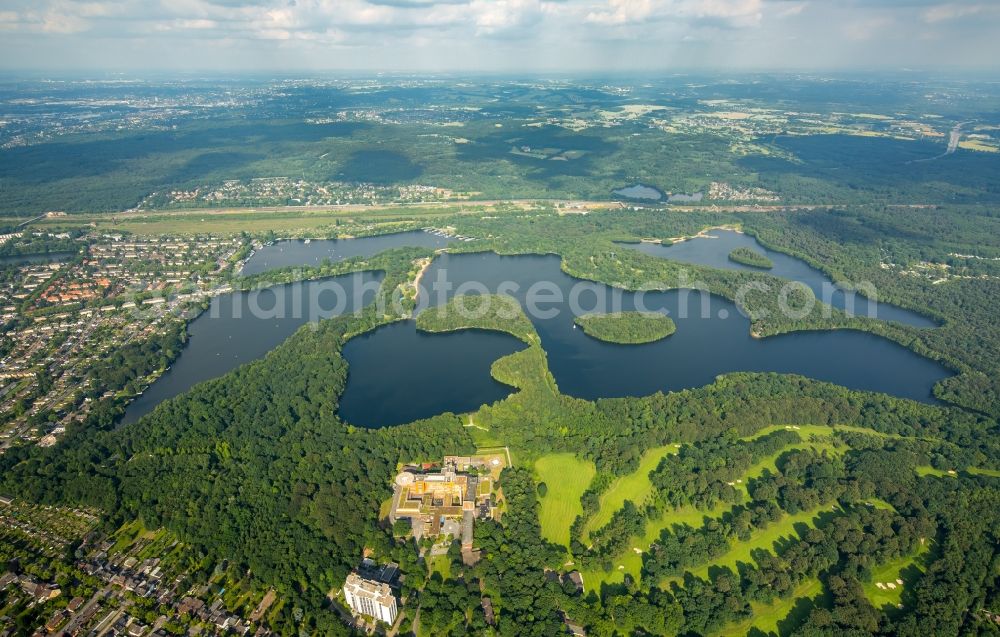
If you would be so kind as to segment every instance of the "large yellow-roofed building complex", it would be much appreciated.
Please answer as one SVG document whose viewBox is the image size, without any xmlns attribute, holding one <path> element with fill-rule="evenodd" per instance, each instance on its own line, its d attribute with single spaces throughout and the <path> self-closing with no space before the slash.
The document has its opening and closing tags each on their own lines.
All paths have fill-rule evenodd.
<svg viewBox="0 0 1000 637">
<path fill-rule="evenodd" d="M 461 539 L 464 551 L 472 548 L 472 527 L 475 519 L 495 518 L 497 514 L 498 495 L 494 490 L 500 473 L 508 462 L 503 453 L 472 456 L 445 456 L 441 465 L 406 466 L 395 478 L 390 520 L 409 519 L 416 539 L 449 535 Z"/>
</svg>

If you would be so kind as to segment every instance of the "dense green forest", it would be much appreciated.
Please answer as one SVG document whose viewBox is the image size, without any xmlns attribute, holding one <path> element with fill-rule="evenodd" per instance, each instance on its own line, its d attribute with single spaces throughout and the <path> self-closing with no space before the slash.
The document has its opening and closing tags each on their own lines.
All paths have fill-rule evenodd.
<svg viewBox="0 0 1000 637">
<path fill-rule="evenodd" d="M 694 390 L 588 401 L 560 393 L 534 325 L 511 296 L 464 296 L 418 313 L 415 279 L 435 253 L 415 248 L 219 280 L 240 291 L 367 270 L 382 276 L 376 300 L 360 312 L 305 326 L 264 357 L 164 402 L 136 423 L 118 426 L 126 404 L 149 375 L 170 366 L 188 342 L 184 319 L 168 318 L 145 340 L 129 341 L 80 372 L 69 402 L 94 406 L 51 447 L 13 443 L 0 458 L 0 493 L 37 503 L 97 507 L 105 530 L 129 523 L 168 529 L 209 567 L 219 562 L 279 594 L 271 626 L 280 635 L 352 634 L 331 605 L 331 595 L 365 554 L 401 565 L 401 635 L 557 635 L 578 624 L 590 635 L 981 636 L 1000 634 L 1000 315 L 1000 153 L 994 152 L 998 92 L 991 82 L 916 82 L 905 79 L 863 82 L 842 78 L 770 77 L 739 81 L 683 76 L 634 84 L 504 79 L 337 83 L 314 87 L 296 82 L 215 85 L 191 103 L 184 86 L 117 87 L 145 105 L 117 123 L 104 88 L 59 82 L 32 83 L 33 99 L 5 101 L 15 112 L 0 130 L 0 234 L 24 232 L 0 246 L 0 258 L 62 252 L 83 261 L 82 245 L 144 228 L 193 228 L 242 238 L 233 264 L 279 236 L 369 235 L 434 226 L 462 236 L 448 251 L 558 255 L 566 274 L 627 290 L 698 288 L 735 302 L 756 338 L 806 330 L 854 329 L 885 337 L 954 371 L 933 389 L 940 403 L 924 404 L 785 374 L 730 373 Z M 445 414 L 380 430 L 350 426 L 337 411 L 351 370 L 341 353 L 347 341 L 390 323 L 414 318 L 420 331 L 491 330 L 513 334 L 525 347 L 492 363 L 491 376 L 515 391 L 469 414 Z M 468 564 L 455 543 L 440 557 L 380 516 L 400 465 L 506 445 L 515 464 L 499 476 L 500 517 L 474 526 L 478 563 Z M 721 270 L 648 256 L 621 244 L 689 237 L 716 226 L 738 227 L 768 248 L 802 259 L 844 286 L 877 291 L 877 299 L 921 313 L 938 324 L 928 329 L 848 315 L 823 305 L 800 287 L 784 298 L 768 257 L 754 250 L 735 249 L 728 258 L 757 270 Z M 676 328 L 667 316 L 623 313 L 577 318 L 586 334 L 620 344 L 667 338 Z M 540 480 L 539 462 L 553 455 L 580 469 L 566 499 L 558 543 L 542 511 L 563 484 Z M 5 329 L 28 326 L 48 314 L 77 312 L 79 305 L 36 307 L 43 285 L 16 301 Z M 704 200 L 613 202 L 615 188 L 645 183 L 665 194 L 700 193 Z M 943 154 L 950 127 L 975 121 L 982 149 Z M 40 360 L 32 379 L 40 392 L 52 386 L 46 362 Z M 26 414 L 38 394 L 34 389 L 12 402 L 13 413 Z M 875 593 L 886 580 L 903 588 L 890 604 Z M 20 630 L 48 613 L 20 610 Z M 200 214 L 211 205 L 249 208 L 238 212 Z M 320 207 L 297 191 L 331 195 Z M 19 274 L 5 266 L 0 282 L 9 288 Z M 28 424 L 43 425 L 54 415 L 42 410 Z"/>
<path fill-rule="evenodd" d="M 598 473 L 583 508 L 591 516 L 611 477 L 635 471 L 643 450 L 669 443 L 682 444 L 679 454 L 665 458 L 649 476 L 657 498 L 647 503 L 628 503 L 591 534 L 589 547 L 575 539 L 571 555 L 540 537 L 535 484 L 528 469 L 507 470 L 502 479 L 507 512 L 501 523 L 477 524 L 476 541 L 485 558 L 471 568 L 454 559 L 449 577 L 427 576 L 412 544 L 385 536 L 377 518 L 398 463 L 473 451 L 478 439 L 451 413 L 403 426 L 368 431 L 343 424 L 335 415 L 348 370 L 338 351 L 349 338 L 407 314 L 379 313 L 374 304 L 359 315 L 335 318 L 301 330 L 264 358 L 166 402 L 137 423 L 114 431 L 106 418 L 92 418 L 51 449 L 20 449 L 3 457 L 3 490 L 43 502 L 85 503 L 103 508 L 111 521 L 139 517 L 148 528 L 164 525 L 206 553 L 239 562 L 308 613 L 281 615 L 281 631 L 344 631 L 323 601 L 369 546 L 400 562 L 435 634 L 487 631 L 479 606 L 481 595 L 491 596 L 499 634 L 553 634 L 567 617 L 600 636 L 623 630 L 660 634 L 710 634 L 752 617 L 754 605 L 792 598 L 805 582 L 820 580 L 824 593 L 788 619 L 799 634 L 919 634 L 930 625 L 938 635 L 986 631 L 989 620 L 969 609 L 994 602 L 999 496 L 994 479 L 968 471 L 1000 468 L 996 421 L 959 408 L 924 405 L 785 375 L 734 373 L 698 390 L 589 402 L 564 396 L 555 388 L 534 328 L 508 297 L 454 300 L 493 310 L 465 315 L 440 309 L 417 317 L 422 330 L 485 328 L 511 332 L 530 347 L 496 362 L 492 373 L 520 391 L 476 413 L 476 423 L 516 452 L 523 466 L 548 453 L 569 451 L 595 462 Z M 730 510 L 702 527 L 666 529 L 643 561 L 643 577 L 580 593 L 564 579 L 567 559 L 585 568 L 608 569 L 648 525 L 680 505 L 707 511 L 721 503 Z M 711 568 L 707 579 L 689 572 L 719 556 L 733 543 L 795 513 L 831 503 L 839 511 L 775 551 L 756 552 L 753 564 L 737 570 Z M 910 554 L 923 538 L 937 547 L 903 610 L 875 609 L 860 592 L 873 566 Z M 402 249 L 344 268 L 376 268 L 385 272 L 380 294 L 384 308 L 412 273 L 412 261 L 426 252 Z M 850 425 L 863 431 L 842 434 L 838 454 L 810 452 L 797 432 L 763 430 L 775 424 Z M 759 460 L 778 453 L 774 470 L 748 481 L 745 496 L 728 484 Z M 958 470 L 954 477 L 920 477 L 922 465 Z M 874 497 L 891 504 L 892 510 L 872 510 L 864 503 Z M 330 274 L 327 265 L 312 274 Z M 941 598 L 944 589 L 959 597 Z"/>
<path fill-rule="evenodd" d="M 996 202 L 1000 196 L 992 176 L 1000 166 L 998 153 L 963 150 L 936 161 L 923 161 L 943 152 L 941 140 L 890 137 L 876 122 L 850 121 L 851 128 L 832 134 L 822 119 L 841 120 L 847 114 L 830 110 L 832 103 L 851 109 L 851 94 L 831 95 L 793 136 L 780 134 L 783 126 L 767 121 L 754 122 L 737 134 L 716 125 L 668 124 L 664 110 L 710 119 L 716 114 L 693 95 L 698 89 L 686 86 L 684 98 L 648 87 L 645 98 L 654 108 L 642 117 L 622 116 L 623 96 L 608 91 L 512 86 L 503 93 L 508 103 L 497 105 L 487 87 L 472 83 L 437 89 L 440 111 L 421 110 L 418 116 L 398 119 L 399 97 L 392 92 L 369 91 L 349 96 L 339 93 L 303 96 L 282 86 L 261 113 L 260 105 L 176 118 L 170 127 L 142 126 L 62 135 L 4 149 L 0 156 L 0 179 L 4 184 L 0 213 L 22 217 L 49 211 L 114 212 L 130 210 L 141 204 L 157 207 L 188 207 L 196 205 L 187 199 L 172 200 L 167 193 L 222 188 L 227 182 L 278 179 L 343 187 L 429 185 L 486 199 L 612 199 L 612 191 L 630 183 L 650 184 L 665 193 L 702 193 L 718 182 L 767 189 L 787 204 L 854 204 L 874 201 L 905 204 Z M 789 116 L 788 105 L 765 96 L 746 98 L 737 87 L 704 87 L 711 99 L 735 90 L 734 104 L 772 110 L 777 118 Z M 313 118 L 361 100 L 368 115 L 333 121 Z M 266 205 L 300 205 L 303 201 L 290 192 L 268 195 Z M 238 206 L 263 205 L 261 200 L 247 196 L 226 202 Z M 938 107 L 904 101 L 896 109 Z M 977 95 L 988 106 L 992 98 Z"/>
<path fill-rule="evenodd" d="M 493 330 L 507 332 L 529 344 L 538 344 L 538 337 L 532 324 L 522 311 L 517 301 L 513 297 L 502 295 L 458 295 L 447 304 L 426 309 L 417 316 L 417 328 L 430 332 L 444 332 L 468 328 Z"/>
<path fill-rule="evenodd" d="M 583 329 L 586 334 L 603 341 L 622 344 L 638 344 L 654 342 L 670 336 L 676 331 L 676 326 L 671 318 L 659 313 L 621 312 L 603 315 L 586 315 L 574 318 L 575 323 Z"/>
<path fill-rule="evenodd" d="M 552 205 L 498 207 L 495 214 L 437 212 L 434 222 L 475 240 L 452 245 L 451 251 L 560 255 L 567 274 L 624 288 L 698 286 L 736 302 L 758 337 L 809 329 L 857 329 L 884 336 L 955 371 L 934 389 L 942 404 L 927 405 L 789 375 L 734 373 L 694 390 L 587 402 L 559 393 L 534 326 L 510 297 L 461 297 L 415 316 L 420 330 L 489 329 L 512 333 L 528 346 L 493 363 L 492 376 L 518 391 L 473 413 L 474 428 L 454 413 L 373 431 L 341 422 L 337 408 L 350 370 L 339 352 L 349 339 L 415 312 L 411 282 L 430 250 L 412 249 L 231 279 L 236 290 L 373 269 L 385 273 L 377 301 L 358 315 L 334 318 L 301 330 L 265 357 L 166 402 L 138 422 L 116 430 L 124 397 L 102 400 L 51 449 L 15 445 L 0 460 L 0 491 L 35 501 L 100 507 L 109 526 L 137 518 L 148 528 L 165 526 L 209 557 L 236 562 L 288 600 L 274 627 L 284 634 L 348 632 L 326 602 L 365 550 L 400 563 L 406 577 L 403 634 L 556 634 L 570 619 L 592 634 L 985 635 L 997 632 L 986 612 L 1000 613 L 998 572 L 1000 515 L 1000 328 L 994 307 L 1000 292 L 1000 221 L 988 201 L 995 187 L 975 185 L 994 164 L 963 157 L 931 183 L 915 183 L 931 164 L 844 170 L 825 182 L 816 171 L 852 165 L 860 154 L 920 156 L 892 141 L 773 139 L 773 147 L 806 158 L 803 164 L 781 156 L 722 161 L 712 141 L 696 174 L 677 158 L 697 146 L 696 136 L 632 139 L 625 128 L 574 135 L 553 127 L 527 128 L 520 119 L 515 133 L 479 121 L 463 128 L 469 148 L 443 147 L 428 125 L 402 126 L 387 150 L 371 151 L 383 133 L 364 125 L 278 130 L 199 126 L 131 139 L 128 160 L 120 160 L 121 140 L 92 140 L 70 150 L 65 165 L 48 157 L 53 148 L 26 148 L 3 158 L 0 177 L 12 179 L 11 209 L 53 208 L 75 191 L 82 211 L 131 205 L 152 187 L 302 168 L 291 157 L 320 149 L 332 155 L 306 169 L 316 178 L 384 179 L 474 188 L 484 196 L 604 196 L 628 176 L 668 190 L 694 191 L 731 170 L 768 168 L 758 181 L 793 201 L 833 195 L 865 204 L 773 212 L 672 211 L 655 207 L 560 215 Z M 509 446 L 518 463 L 502 475 L 505 515 L 475 527 L 481 562 L 469 567 L 452 550 L 447 571 L 429 574 L 418 545 L 381 527 L 379 512 L 399 463 L 432 460 L 496 443 Z M 768 247 L 802 259 L 841 282 L 872 282 L 881 300 L 924 313 L 940 324 L 928 329 L 848 316 L 821 306 L 805 291 L 789 299 L 799 318 L 781 313 L 777 290 L 784 281 L 767 273 L 687 266 L 622 248 L 621 242 L 689 236 L 718 225 L 736 225 Z M 536 460 L 554 452 L 571 454 L 594 468 L 565 546 L 545 539 L 540 522 Z M 186 340 L 179 321 L 161 337 L 127 346 L 90 370 L 92 400 L 109 390 L 134 391 L 135 379 L 170 364 Z M 670 318 L 627 314 L 579 319 L 586 333 L 617 342 L 642 342 L 674 331 Z M 647 449 L 673 449 L 640 476 L 649 489 L 609 511 L 602 503 L 618 481 L 639 471 Z M 874 606 L 869 594 L 876 572 L 897 563 L 908 563 L 900 606 Z M 425 226 L 400 211 L 387 211 L 362 230 L 371 233 Z M 203 157 L 197 132 L 246 150 Z M 948 204 L 907 208 L 882 202 L 953 194 Z M 542 163 L 522 147 L 572 153 L 566 161 Z M 92 152 L 93 174 L 67 178 L 71 163 Z M 73 238 L 37 242 L 38 252 L 79 245 Z M 491 598 L 497 625 L 489 626 L 481 609 L 482 597 Z M 772 290 L 741 298 L 738 290 L 756 281 Z M 567 577 L 574 570 L 586 571 L 588 582 L 582 592 Z M 780 615 L 767 630 L 752 623 L 770 612 Z M 628 557 L 638 566 L 627 573 L 618 568 Z"/>
<path fill-rule="evenodd" d="M 745 265 L 765 269 L 769 269 L 773 267 L 773 263 L 765 255 L 750 248 L 743 247 L 732 250 L 727 257 L 732 261 Z"/>
</svg>

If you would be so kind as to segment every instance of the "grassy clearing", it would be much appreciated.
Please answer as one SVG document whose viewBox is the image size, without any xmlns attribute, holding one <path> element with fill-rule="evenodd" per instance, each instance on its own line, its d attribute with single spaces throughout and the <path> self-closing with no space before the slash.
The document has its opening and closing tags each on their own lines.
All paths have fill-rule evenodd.
<svg viewBox="0 0 1000 637">
<path fill-rule="evenodd" d="M 661 519 L 649 521 L 643 537 L 635 539 L 626 552 L 614 560 L 614 566 L 611 572 L 595 569 L 583 572 L 589 586 L 621 583 L 626 573 L 638 580 L 641 572 L 642 554 L 635 550 L 644 551 L 659 537 L 662 530 L 671 526 L 685 524 L 695 527 L 703 526 L 705 518 L 717 518 L 730 509 L 729 505 L 721 504 L 711 510 L 703 511 L 690 507 L 682 507 L 665 515 Z M 630 499 L 637 504 L 643 503 L 634 496 L 651 493 L 648 474 L 664 456 L 678 450 L 671 445 L 650 450 L 659 454 L 655 464 L 651 456 L 643 455 L 643 464 L 637 472 L 619 479 L 602 498 L 600 511 L 590 523 L 588 529 L 600 528 L 621 506 L 625 499 Z M 825 426 L 801 426 L 796 431 L 806 440 L 812 436 L 823 436 L 822 440 L 790 446 L 767 458 L 749 469 L 742 479 L 741 487 L 745 494 L 747 479 L 761 475 L 765 469 L 776 470 L 774 463 L 781 454 L 796 448 L 811 448 L 839 453 L 833 444 L 832 428 Z M 768 544 L 766 548 L 770 549 L 778 538 L 789 533 L 793 523 L 808 521 L 793 515 L 788 527 L 782 531 L 781 522 L 764 531 L 759 542 Z M 753 541 L 745 548 L 746 556 L 742 557 L 744 549 L 740 547 L 732 552 L 732 560 L 749 561 L 749 552 L 756 548 Z M 746 439 L 752 439 L 786 427 L 779 425 L 766 428 Z M 778 534 L 768 542 L 768 533 Z M 813 517 L 807 513 L 799 515 Z"/>
<path fill-rule="evenodd" d="M 821 510 L 817 509 L 801 512 L 794 515 L 786 515 L 781 519 L 762 530 L 753 533 L 749 541 L 744 542 L 736 541 L 729 551 L 711 562 L 702 565 L 692 570 L 693 574 L 704 579 L 708 579 L 710 570 L 715 567 L 727 567 L 737 572 L 737 563 L 755 563 L 752 552 L 762 549 L 769 552 L 775 552 L 775 544 L 784 538 L 798 538 L 797 525 L 815 526 L 814 519 Z"/>
<path fill-rule="evenodd" d="M 792 430 L 799 434 L 803 441 L 799 444 L 790 445 L 769 456 L 764 458 L 749 468 L 743 477 L 742 489 L 746 492 L 746 482 L 750 479 L 759 477 L 766 471 L 777 473 L 776 463 L 777 459 L 787 452 L 798 449 L 812 449 L 816 451 L 826 451 L 832 454 L 842 453 L 843 449 L 836 446 L 836 440 L 833 436 L 834 428 L 815 425 L 791 426 L 776 425 L 762 429 L 751 436 L 744 438 L 744 440 L 753 440 L 778 430 L 785 429 Z"/>
<path fill-rule="evenodd" d="M 658 540 L 663 529 L 676 525 L 703 526 L 706 518 L 718 518 L 732 507 L 721 504 L 710 510 L 699 510 L 688 505 L 667 513 L 660 519 L 648 521 L 643 536 L 634 539 L 628 550 L 614 560 L 612 571 L 608 572 L 597 569 L 583 571 L 588 590 L 593 586 L 597 591 L 602 584 L 614 585 L 623 582 L 625 573 L 631 575 L 637 582 L 640 578 L 642 563 L 642 554 L 654 541 Z"/>
<path fill-rule="evenodd" d="M 378 519 L 381 521 L 387 519 L 391 511 L 392 503 L 392 496 L 380 503 Z"/>
<path fill-rule="evenodd" d="M 976 475 L 987 476 L 989 477 L 1000 478 L 1000 470 L 995 470 L 971 467 L 967 470 L 969 474 Z"/>
<path fill-rule="evenodd" d="M 437 555 L 433 556 L 429 556 L 427 560 L 428 572 L 432 574 L 436 572 L 441 574 L 444 579 L 449 579 L 451 576 L 451 562 L 448 555 Z"/>
<path fill-rule="evenodd" d="M 436 217 L 467 211 L 456 204 L 441 204 L 437 206 L 346 206 L 338 208 L 301 208 L 267 207 L 240 209 L 213 209 L 104 214 L 83 214 L 48 218 L 34 222 L 31 226 L 49 229 L 95 224 L 98 230 L 109 232 L 125 231 L 141 235 L 180 235 L 206 233 L 219 234 L 237 234 L 242 231 L 253 232 L 273 231 L 280 235 L 289 235 L 319 233 L 324 235 L 335 234 L 338 223 L 351 222 L 358 216 L 377 222 L 383 220 L 389 225 L 418 220 L 429 221 Z M 486 208 L 475 206 L 480 211 Z"/>
<path fill-rule="evenodd" d="M 649 474 L 667 454 L 677 453 L 678 449 L 672 445 L 648 449 L 642 456 L 638 469 L 630 474 L 616 479 L 600 498 L 600 508 L 590 521 L 585 531 L 585 537 L 589 537 L 589 532 L 600 528 L 609 522 L 614 513 L 621 509 L 626 500 L 630 500 L 639 507 L 643 504 L 653 495 L 653 487 L 649 479 Z"/>
<path fill-rule="evenodd" d="M 478 449 L 502 447 L 502 439 L 491 430 L 482 425 L 471 415 L 463 416 L 463 424 L 465 425 L 467 433 L 471 435 L 474 443 Z M 511 450 L 512 460 L 515 453 Z"/>
<path fill-rule="evenodd" d="M 547 487 L 547 494 L 540 499 L 540 509 L 539 513 L 542 535 L 545 539 L 568 547 L 570 540 L 570 528 L 574 520 L 582 513 L 581 496 L 590 484 L 596 472 L 593 462 L 581 460 L 571 453 L 545 455 L 536 461 L 535 470 L 538 480 L 545 483 Z"/>
<path fill-rule="evenodd" d="M 917 474 L 922 477 L 926 476 L 945 477 L 957 477 L 960 471 L 954 470 L 945 470 L 939 469 L 929 466 L 919 466 L 915 469 Z M 961 472 L 968 473 L 966 474 L 992 477 L 1000 477 L 1000 471 L 997 470 L 969 467 Z"/>
<path fill-rule="evenodd" d="M 930 548 L 930 542 L 926 542 L 914 553 L 889 562 L 872 569 L 872 580 L 863 585 L 864 592 L 874 607 L 879 608 L 887 607 L 894 608 L 901 603 L 903 592 L 917 580 L 924 572 L 923 558 Z M 896 588 L 889 588 L 888 583 L 896 584 Z M 883 588 L 878 587 L 879 583 L 883 584 Z"/>
<path fill-rule="evenodd" d="M 872 498 L 866 499 L 865 503 L 877 509 L 881 509 L 885 510 L 896 511 L 895 507 L 891 504 L 885 501 L 878 498 Z"/>
<path fill-rule="evenodd" d="M 753 616 L 744 622 L 729 625 L 716 634 L 721 635 L 745 635 L 750 631 L 755 629 L 766 634 L 779 634 L 779 624 L 791 615 L 796 619 L 803 620 L 813 606 L 825 604 L 823 587 L 821 582 L 817 579 L 811 579 L 799 585 L 788 598 L 776 600 L 770 604 L 751 603 Z"/>
<path fill-rule="evenodd" d="M 39 219 L 29 227 L 50 230 L 92 226 L 103 232 L 129 232 L 142 235 L 238 234 L 242 232 L 261 233 L 272 231 L 281 236 L 333 236 L 341 226 L 362 220 L 376 223 L 387 228 L 394 225 L 433 224 L 436 219 L 462 214 L 472 215 L 517 213 L 550 204 L 531 200 L 521 200 L 513 207 L 508 203 L 486 201 L 470 202 L 459 201 L 413 204 L 348 205 L 325 207 L 268 207 L 161 210 L 127 213 L 85 213 Z M 17 223 L 24 221 L 25 217 L 3 217 L 0 222 Z M 608 208 L 608 202 L 591 202 L 591 207 Z"/>
<path fill-rule="evenodd" d="M 945 470 L 937 469 L 929 465 L 927 466 L 918 466 L 915 470 L 918 475 L 922 477 L 928 476 L 943 477 L 953 477 L 957 476 L 957 472 L 950 472 Z"/>
</svg>

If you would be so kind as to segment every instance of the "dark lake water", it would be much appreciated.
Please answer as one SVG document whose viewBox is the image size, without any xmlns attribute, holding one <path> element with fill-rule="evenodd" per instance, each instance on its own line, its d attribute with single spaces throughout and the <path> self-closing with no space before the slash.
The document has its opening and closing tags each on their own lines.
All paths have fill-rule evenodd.
<svg viewBox="0 0 1000 637">
<path fill-rule="evenodd" d="M 512 389 L 491 378 L 490 367 L 494 361 L 524 348 L 524 343 L 506 334 L 486 331 L 465 331 L 442 334 L 433 334 L 417 331 L 412 320 L 384 326 L 370 333 L 354 338 L 344 346 L 343 355 L 349 363 L 349 391 L 345 391 L 340 403 L 340 415 L 348 423 L 365 426 L 381 426 L 400 424 L 450 411 L 458 413 L 472 411 L 507 396 Z"/>
<path fill-rule="evenodd" d="M 736 371 L 767 371 L 799 374 L 861 390 L 877 391 L 932 403 L 931 387 L 950 373 L 941 366 L 881 337 L 854 331 L 804 332 L 763 339 L 750 338 L 748 320 L 727 300 L 693 291 L 646 293 L 642 310 L 667 312 L 678 326 L 675 335 L 649 345 L 625 346 L 599 342 L 573 327 L 574 314 L 637 309 L 634 295 L 596 283 L 578 281 L 560 271 L 558 256 L 503 256 L 491 254 L 439 255 L 422 278 L 421 308 L 446 302 L 455 294 L 501 292 L 515 296 L 528 311 L 548 354 L 551 371 L 563 393 L 588 399 L 647 394 L 710 384 L 718 374 Z M 375 427 L 412 421 L 447 411 L 463 413 L 500 399 L 512 391 L 489 376 L 492 361 L 521 349 L 524 344 L 509 335 L 482 331 L 435 334 L 418 333 L 414 322 L 404 320 L 347 342 L 343 353 L 351 368 L 339 415 L 352 424 Z M 379 276 L 363 274 L 221 296 L 189 326 L 191 341 L 173 367 L 127 408 L 124 423 L 133 422 L 166 399 L 182 393 L 198 382 L 219 376 L 267 353 L 310 319 L 348 311 L 372 300 Z M 284 246 L 291 265 L 298 249 L 305 260 L 313 258 L 311 243 Z M 334 283 L 345 291 L 342 297 L 333 297 Z M 309 307 L 322 309 L 311 317 Z"/>
<path fill-rule="evenodd" d="M 613 194 L 630 199 L 653 201 L 659 201 L 664 197 L 663 193 L 657 189 L 652 187 L 640 184 L 636 184 L 613 191 Z"/>
<path fill-rule="evenodd" d="M 308 244 L 303 240 L 284 240 L 263 248 L 255 253 L 246 263 L 241 273 L 246 276 L 291 266 L 318 266 L 326 259 L 337 261 L 357 256 L 369 257 L 393 248 L 404 247 L 423 247 L 435 249 L 446 246 L 452 239 L 420 230 L 353 239 L 311 240 Z"/>
<path fill-rule="evenodd" d="M 635 296 L 597 284 L 578 281 L 561 272 L 557 256 L 527 256 L 505 257 L 488 254 L 438 256 L 422 280 L 421 306 L 442 304 L 455 294 L 503 290 L 517 298 L 527 310 L 531 288 L 540 281 L 549 282 L 546 294 L 563 300 L 535 304 L 540 311 L 532 317 L 561 392 L 586 399 L 648 394 L 701 386 L 712 382 L 718 374 L 740 371 L 795 373 L 857 389 L 881 392 L 932 403 L 932 385 L 951 374 L 944 367 L 886 339 L 856 331 L 803 332 L 757 340 L 749 336 L 749 322 L 730 301 L 696 292 L 674 291 L 644 295 L 644 310 L 668 312 L 677 324 L 677 332 L 663 341 L 642 345 L 617 345 L 599 341 L 574 328 L 570 297 L 576 298 L 582 312 L 635 309 Z M 400 383 L 375 395 L 370 385 L 380 376 L 373 373 L 349 377 L 341 414 L 348 422 L 372 426 L 404 422 L 433 413 L 460 410 L 459 403 L 475 407 L 496 397 L 493 392 L 477 396 L 460 395 L 447 383 L 414 384 L 418 375 L 434 376 L 470 357 L 481 357 L 483 348 L 496 346 L 481 332 L 466 333 L 466 346 L 434 359 L 432 366 L 416 354 L 426 336 L 419 333 L 413 323 L 404 323 L 387 332 L 380 330 L 344 349 L 349 365 L 368 366 L 373 358 L 393 366 Z M 611 305 L 613 296 L 620 298 L 620 306 Z"/>
<path fill-rule="evenodd" d="M 872 302 L 864 296 L 839 289 L 823 272 L 792 256 L 764 248 L 754 237 L 729 230 L 712 230 L 709 237 L 698 237 L 671 245 L 664 245 L 651 243 L 623 244 L 628 247 L 659 258 L 723 269 L 742 270 L 761 272 L 761 269 L 737 263 L 727 257 L 734 248 L 747 247 L 764 254 L 772 261 L 774 267 L 765 271 L 769 274 L 804 283 L 812 290 L 818 299 L 834 307 L 858 316 L 868 316 L 924 328 L 938 326 L 933 320 L 916 312 L 886 303 Z"/>
<path fill-rule="evenodd" d="M 280 344 L 305 323 L 349 312 L 373 301 L 382 274 L 360 273 L 321 280 L 277 286 L 257 291 L 233 293 L 212 298 L 210 307 L 188 325 L 190 340 L 171 368 L 128 405 L 121 424 L 131 423 L 153 410 L 162 401 L 185 392 L 196 384 L 222 375 L 238 367 L 261 357 Z"/>
</svg>

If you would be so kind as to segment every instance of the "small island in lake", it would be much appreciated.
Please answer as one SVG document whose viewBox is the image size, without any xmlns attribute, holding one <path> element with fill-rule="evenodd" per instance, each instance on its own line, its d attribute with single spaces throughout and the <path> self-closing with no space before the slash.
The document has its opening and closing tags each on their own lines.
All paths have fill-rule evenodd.
<svg viewBox="0 0 1000 637">
<path fill-rule="evenodd" d="M 575 319 L 575 323 L 581 327 L 587 335 L 602 341 L 620 344 L 643 344 L 658 341 L 674 333 L 677 328 L 670 317 L 659 313 L 626 312 L 584 315 Z"/>
<path fill-rule="evenodd" d="M 728 256 L 731 261 L 748 266 L 765 269 L 771 269 L 773 265 L 772 261 L 766 256 L 748 247 L 740 247 L 731 251 Z"/>
</svg>

